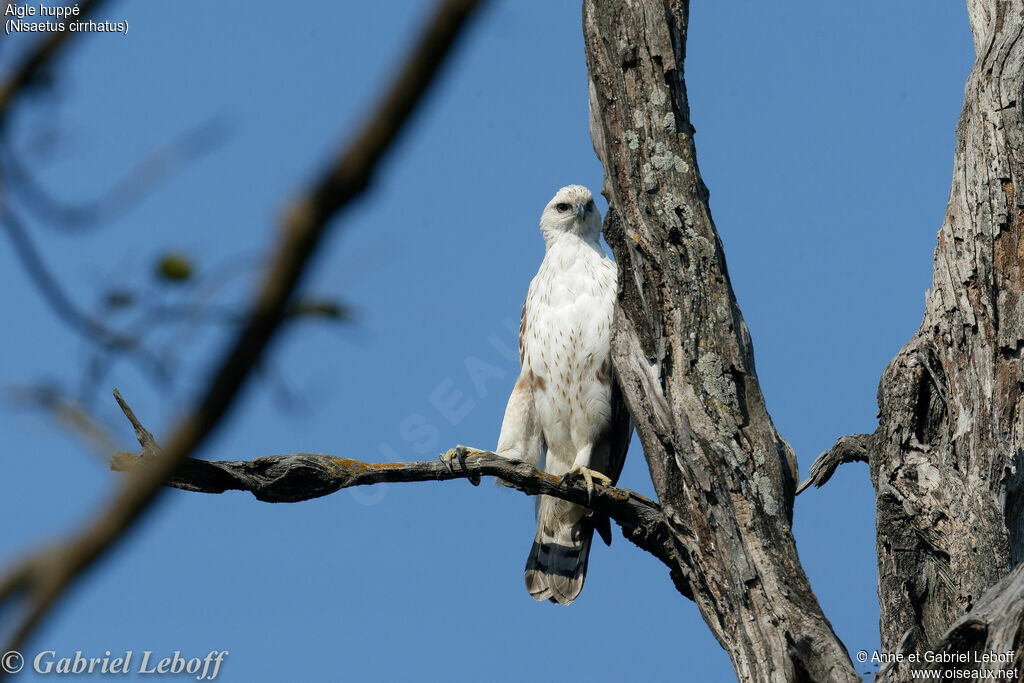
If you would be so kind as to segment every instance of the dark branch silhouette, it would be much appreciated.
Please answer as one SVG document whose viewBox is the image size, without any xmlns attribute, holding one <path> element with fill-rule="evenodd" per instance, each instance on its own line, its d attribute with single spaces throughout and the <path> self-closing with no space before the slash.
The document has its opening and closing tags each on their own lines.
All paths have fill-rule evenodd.
<svg viewBox="0 0 1024 683">
<path fill-rule="evenodd" d="M 8 119 L 12 104 L 28 87 L 42 70 L 49 66 L 66 46 L 71 38 L 82 34 L 64 30 L 49 33 L 23 61 L 8 80 L 0 86 L 0 131 L 2 131 Z M 84 0 L 78 4 L 80 11 L 79 18 L 91 15 L 105 0 Z M 60 19 L 59 23 L 66 29 L 69 19 Z"/>
<path fill-rule="evenodd" d="M 106 224 L 123 214 L 151 194 L 163 181 L 195 160 L 208 154 L 226 140 L 229 132 L 226 120 L 216 116 L 191 128 L 143 157 L 108 190 L 94 199 L 78 203 L 67 202 L 55 196 L 34 177 L 8 141 L 7 149 L 2 151 L 3 176 L 21 203 L 49 226 L 66 231 L 80 232 Z"/>
<path fill-rule="evenodd" d="M 81 311 L 64 291 L 46 265 L 39 250 L 33 241 L 27 229 L 4 201 L 0 198 L 0 222 L 3 226 L 14 249 L 29 276 L 47 303 L 59 318 L 77 332 L 93 339 L 101 346 L 115 350 L 131 350 L 138 347 L 138 338 L 121 334 L 107 327 L 103 323 Z"/>
<path fill-rule="evenodd" d="M 20 595 L 28 599 L 27 615 L 14 626 L 8 649 L 18 649 L 68 585 L 123 535 L 139 518 L 171 476 L 217 426 L 259 361 L 287 312 L 291 297 L 334 217 L 367 187 L 380 160 L 396 139 L 430 85 L 478 2 L 474 0 L 445 0 L 441 1 L 393 84 L 352 141 L 308 191 L 292 203 L 283 220 L 281 235 L 269 268 L 249 310 L 246 323 L 217 366 L 201 397 L 172 432 L 162 456 L 150 466 L 133 473 L 108 503 L 78 534 L 23 559 L 0 580 L 0 609 L 10 607 L 13 598 Z M 0 94 L 0 116 L 11 95 Z"/>
</svg>

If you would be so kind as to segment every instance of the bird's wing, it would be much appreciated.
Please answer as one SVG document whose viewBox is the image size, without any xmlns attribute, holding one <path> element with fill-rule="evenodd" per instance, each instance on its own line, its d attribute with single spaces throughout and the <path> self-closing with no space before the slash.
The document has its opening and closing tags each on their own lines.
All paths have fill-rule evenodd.
<svg viewBox="0 0 1024 683">
<path fill-rule="evenodd" d="M 617 379 L 613 374 L 611 390 L 612 391 L 611 406 L 612 412 L 611 425 L 606 437 L 609 442 L 609 458 L 607 475 L 615 484 L 621 474 L 634 427 Z"/>
<path fill-rule="evenodd" d="M 524 304 L 521 313 L 521 318 L 518 339 L 518 345 L 520 365 L 523 368 L 525 354 L 524 341 L 527 325 L 527 306 L 529 302 L 529 294 Z"/>
<path fill-rule="evenodd" d="M 543 456 L 545 447 L 542 431 L 533 396 L 533 375 L 529 370 L 523 369 L 508 400 L 496 451 L 497 454 L 510 459 L 520 460 L 538 466 Z M 519 348 L 521 365 L 525 353 L 523 344 L 527 325 L 527 307 L 524 303 L 519 334 Z"/>
<path fill-rule="evenodd" d="M 543 455 L 544 443 L 540 423 L 537 418 L 532 387 L 528 372 L 522 372 L 509 398 L 503 420 L 497 446 L 496 453 L 506 458 L 523 461 L 537 467 Z"/>
<path fill-rule="evenodd" d="M 633 424 L 616 377 L 613 373 L 611 384 L 611 408 L 612 412 L 610 426 L 603 438 L 606 442 L 608 459 L 605 473 L 612 481 L 613 485 L 617 482 L 623 468 L 628 448 L 633 432 Z M 611 527 L 609 518 L 604 515 L 598 514 L 593 517 L 592 524 L 606 545 L 611 545 Z"/>
</svg>

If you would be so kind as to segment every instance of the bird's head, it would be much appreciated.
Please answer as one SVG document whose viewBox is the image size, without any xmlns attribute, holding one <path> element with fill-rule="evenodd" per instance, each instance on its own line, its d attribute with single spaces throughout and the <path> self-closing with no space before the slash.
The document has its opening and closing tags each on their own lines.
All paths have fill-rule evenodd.
<svg viewBox="0 0 1024 683">
<path fill-rule="evenodd" d="M 567 233 L 596 240 L 601 232 L 601 216 L 597 209 L 591 193 L 587 188 L 579 185 L 570 185 L 560 189 L 546 206 L 541 216 L 540 225 L 545 241 L 549 244 L 560 235 Z"/>
</svg>

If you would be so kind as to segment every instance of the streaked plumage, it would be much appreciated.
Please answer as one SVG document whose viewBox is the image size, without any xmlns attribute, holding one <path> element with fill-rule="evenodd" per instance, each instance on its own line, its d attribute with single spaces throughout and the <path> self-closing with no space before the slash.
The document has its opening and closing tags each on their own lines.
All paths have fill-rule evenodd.
<svg viewBox="0 0 1024 683">
<path fill-rule="evenodd" d="M 599 245 L 601 219 L 589 190 L 575 184 L 559 190 L 543 211 L 540 223 L 547 249 L 538 273 L 531 282 L 522 315 L 519 343 L 521 372 L 507 406 L 496 453 L 538 465 L 543 457 L 545 471 L 559 476 L 579 467 L 596 471 L 615 481 L 620 473 L 633 428 L 614 380 L 610 356 L 611 325 L 616 291 L 616 266 Z M 526 564 L 526 585 L 533 598 L 568 604 L 578 596 L 583 586 L 593 530 L 607 531 L 607 519 L 598 519 L 589 509 L 543 495 L 538 506 L 538 530 Z M 610 535 L 601 533 L 609 543 Z"/>
</svg>

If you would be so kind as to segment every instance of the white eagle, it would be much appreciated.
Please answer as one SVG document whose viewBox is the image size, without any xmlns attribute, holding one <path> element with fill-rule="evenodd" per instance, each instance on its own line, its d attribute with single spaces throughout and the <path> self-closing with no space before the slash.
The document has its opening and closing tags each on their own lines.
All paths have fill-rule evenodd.
<svg viewBox="0 0 1024 683">
<path fill-rule="evenodd" d="M 633 427 L 614 377 L 611 360 L 611 333 L 618 269 L 600 245 L 601 217 L 587 188 L 572 184 L 559 190 L 541 213 L 540 227 L 546 244 L 546 254 L 529 288 L 521 319 L 519 342 L 521 371 L 506 408 L 496 452 L 505 457 L 543 465 L 545 472 L 566 477 L 582 475 L 591 491 L 594 478 L 612 486 L 620 474 Z M 588 508 L 543 495 L 538 505 L 538 529 L 525 568 L 527 590 L 536 599 L 569 604 L 579 595 L 584 582 L 594 529 L 610 544 L 609 521 Z"/>
</svg>

